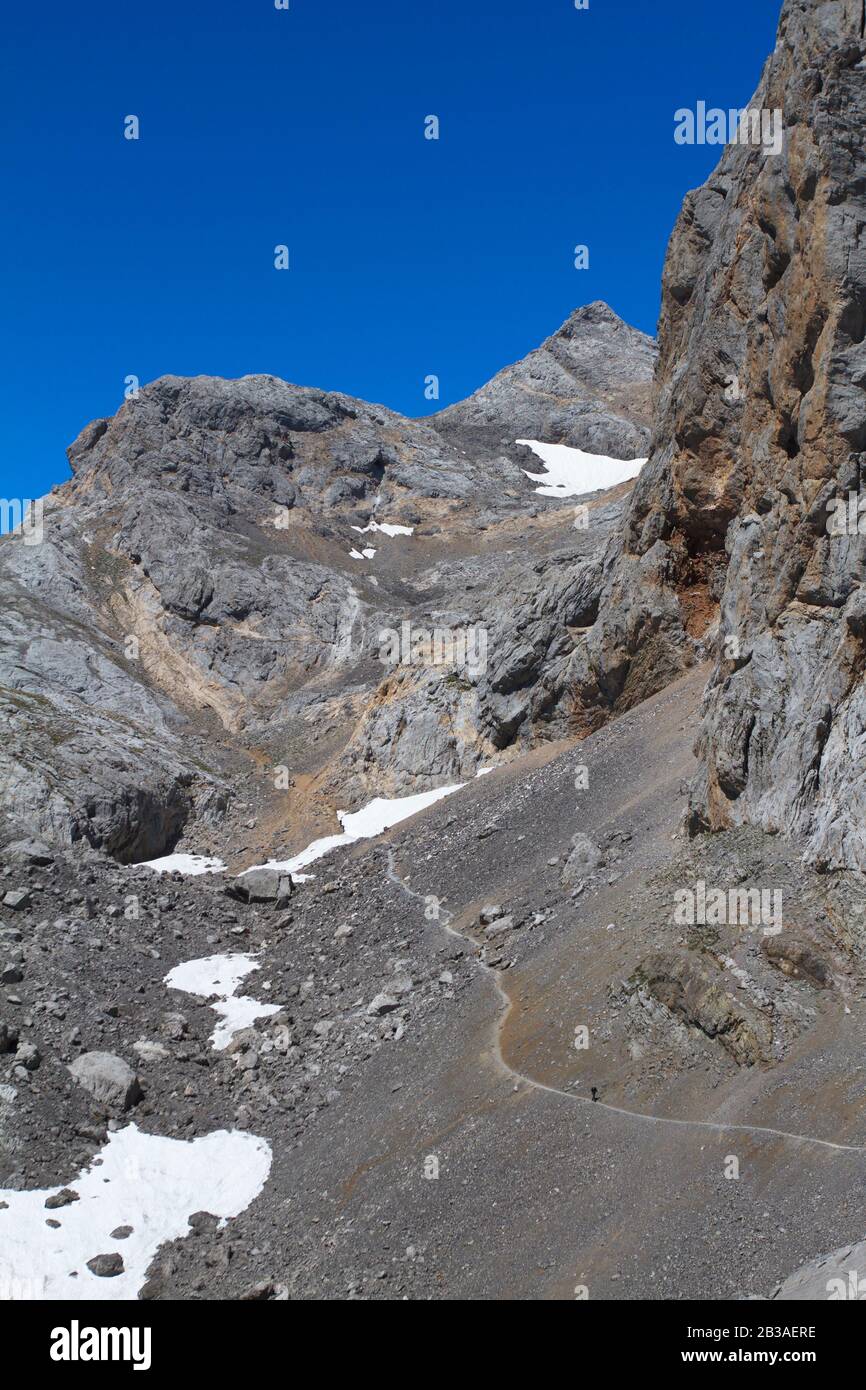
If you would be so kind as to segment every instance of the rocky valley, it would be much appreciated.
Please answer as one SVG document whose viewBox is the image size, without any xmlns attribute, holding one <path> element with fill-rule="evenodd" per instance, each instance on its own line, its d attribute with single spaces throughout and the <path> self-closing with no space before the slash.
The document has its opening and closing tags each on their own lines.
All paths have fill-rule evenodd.
<svg viewBox="0 0 866 1390">
<path fill-rule="evenodd" d="M 866 1237 L 866 839 L 864 835 L 864 540 L 856 527 L 828 527 L 836 500 L 858 494 L 866 450 L 866 26 L 862 0 L 784 0 L 777 41 L 751 106 L 783 113 L 781 148 L 730 142 L 708 183 L 687 195 L 668 248 L 657 343 L 598 301 L 577 309 L 550 338 L 466 399 L 422 419 L 270 376 L 159 378 L 82 432 L 68 451 L 73 477 L 44 499 L 37 526 L 0 538 L 0 1290 L 2 1298 L 308 1300 L 796 1299 L 838 1297 Z"/>
</svg>

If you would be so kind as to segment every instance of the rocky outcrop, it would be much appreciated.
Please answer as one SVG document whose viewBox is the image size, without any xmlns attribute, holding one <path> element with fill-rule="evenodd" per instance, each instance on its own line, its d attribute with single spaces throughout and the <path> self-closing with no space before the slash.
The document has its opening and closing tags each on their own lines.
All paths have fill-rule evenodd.
<svg viewBox="0 0 866 1390">
<path fill-rule="evenodd" d="M 718 828 L 745 822 L 802 833 L 818 865 L 866 867 L 866 800 L 861 773 L 865 704 L 864 541 L 858 534 L 829 534 L 828 505 L 859 491 L 866 455 L 866 160 L 864 152 L 866 43 L 862 0 L 785 0 L 777 44 L 750 109 L 781 110 L 784 134 L 780 152 L 754 144 L 730 145 L 708 183 L 687 197 L 670 244 L 664 274 L 656 411 L 651 457 L 634 491 L 622 542 L 609 553 L 600 619 L 573 664 L 578 699 L 590 724 L 647 696 L 707 651 L 714 659 L 700 749 L 703 770 L 693 795 L 692 825 Z"/>
<path fill-rule="evenodd" d="M 596 302 L 576 310 L 554 335 L 521 361 L 504 369 L 473 395 L 429 418 L 429 422 L 447 438 L 474 449 L 508 449 L 518 437 L 565 444 L 585 451 L 626 459 L 646 456 L 651 418 L 651 387 L 656 358 L 655 340 L 626 324 L 604 303 Z"/>
<path fill-rule="evenodd" d="M 866 1301 L 866 1241 L 859 1241 L 807 1262 L 776 1287 L 769 1297 L 772 1301 Z"/>
<path fill-rule="evenodd" d="M 766 1059 L 772 1039 L 769 1027 L 757 1011 L 737 998 L 724 984 L 724 978 L 713 979 L 702 966 L 686 954 L 659 952 L 643 962 L 634 980 L 635 988 L 660 1004 L 676 1017 L 720 1044 L 740 1066 L 750 1066 Z"/>
</svg>

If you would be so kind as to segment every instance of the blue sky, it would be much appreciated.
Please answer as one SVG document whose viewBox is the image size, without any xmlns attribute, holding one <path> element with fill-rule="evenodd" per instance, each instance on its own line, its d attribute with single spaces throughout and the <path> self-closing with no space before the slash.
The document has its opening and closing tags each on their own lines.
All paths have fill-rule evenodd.
<svg viewBox="0 0 866 1390">
<path fill-rule="evenodd" d="M 556 329 L 575 306 L 601 297 L 642 330 L 655 331 L 664 248 L 685 192 L 708 176 L 719 150 L 675 145 L 673 112 L 702 99 L 726 109 L 749 101 L 773 42 L 781 0 L 729 0 L 718 6 L 687 0 L 595 0 L 582 12 L 569 0 L 294 0 L 285 12 L 268 0 L 148 0 L 146 7 L 99 0 L 44 0 L 8 8 L 4 22 L 2 178 L 8 211 L 2 225 L 4 442 L 0 497 L 33 497 L 70 476 L 64 450 L 86 423 L 119 408 L 126 376 L 269 373 L 375 400 L 408 414 L 425 414 L 424 377 L 439 375 L 442 405 L 461 398 Z M 574 245 L 590 247 L 590 270 L 573 269 Z M 291 270 L 274 270 L 276 244 L 290 247 Z M 140 140 L 124 140 L 124 117 L 140 118 Z M 424 140 L 424 120 L 439 116 L 440 140 Z"/>
</svg>

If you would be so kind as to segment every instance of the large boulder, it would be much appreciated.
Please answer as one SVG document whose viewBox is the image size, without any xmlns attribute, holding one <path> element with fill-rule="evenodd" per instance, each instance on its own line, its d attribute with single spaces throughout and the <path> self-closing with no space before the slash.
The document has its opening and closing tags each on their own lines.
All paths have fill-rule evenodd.
<svg viewBox="0 0 866 1390">
<path fill-rule="evenodd" d="M 108 1110 L 127 1111 L 141 1098 L 142 1092 L 138 1078 L 133 1070 L 122 1058 L 110 1053 L 94 1051 L 83 1054 L 69 1066 L 69 1071 L 77 1082 L 91 1097 Z"/>
<path fill-rule="evenodd" d="M 248 871 L 229 883 L 226 888 L 226 894 L 246 903 L 261 903 L 283 908 L 289 904 L 293 889 L 293 881 L 291 875 L 274 869 L 264 868 L 257 868 Z"/>
</svg>

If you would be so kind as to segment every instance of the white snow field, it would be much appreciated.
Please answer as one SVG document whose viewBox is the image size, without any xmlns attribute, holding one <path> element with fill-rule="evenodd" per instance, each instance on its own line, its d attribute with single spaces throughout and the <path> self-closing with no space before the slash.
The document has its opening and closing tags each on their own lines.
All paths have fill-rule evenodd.
<svg viewBox="0 0 866 1390">
<path fill-rule="evenodd" d="M 609 488 L 637 477 L 647 460 L 643 458 L 631 460 L 621 460 L 585 452 L 565 445 L 547 444 L 535 440 L 521 439 L 515 442 L 530 448 L 543 462 L 547 471 L 541 474 L 534 474 L 524 469 L 526 476 L 539 485 L 534 490 L 540 495 L 552 497 L 578 496 Z"/>
<path fill-rule="evenodd" d="M 110 1135 L 99 1156 L 68 1185 L 80 1200 L 52 1210 L 45 1208 L 46 1199 L 62 1191 L 61 1186 L 42 1190 L 0 1190 L 0 1300 L 133 1300 L 144 1283 L 149 1265 L 161 1244 L 191 1234 L 187 1217 L 204 1209 L 224 1221 L 241 1214 L 262 1191 L 271 1169 L 272 1155 L 268 1141 L 245 1132 L 220 1130 L 189 1142 L 144 1133 L 133 1123 Z M 102 1254 L 121 1254 L 124 1272 L 112 1277 L 96 1276 L 87 1267 L 87 1262 Z M 122 1227 L 132 1227 L 129 1236 L 113 1238 L 111 1233 Z M 57 1228 L 46 1225 L 46 1219 L 57 1220 Z"/>
<path fill-rule="evenodd" d="M 269 1016 L 279 1011 L 281 1005 L 263 1003 L 246 996 L 236 996 L 235 991 L 246 976 L 260 968 L 252 955 L 239 953 L 227 955 L 220 954 L 179 964 L 166 975 L 164 981 L 167 987 L 207 999 L 215 995 L 219 998 L 211 1006 L 222 1020 L 216 1027 L 210 1039 L 215 1051 L 225 1050 L 235 1033 L 251 1026 L 257 1018 Z"/>
<path fill-rule="evenodd" d="M 353 548 L 349 553 L 351 558 L 360 559 L 370 559 L 374 557 L 376 553 L 375 548 L 365 547 L 361 552 Z"/>
</svg>

